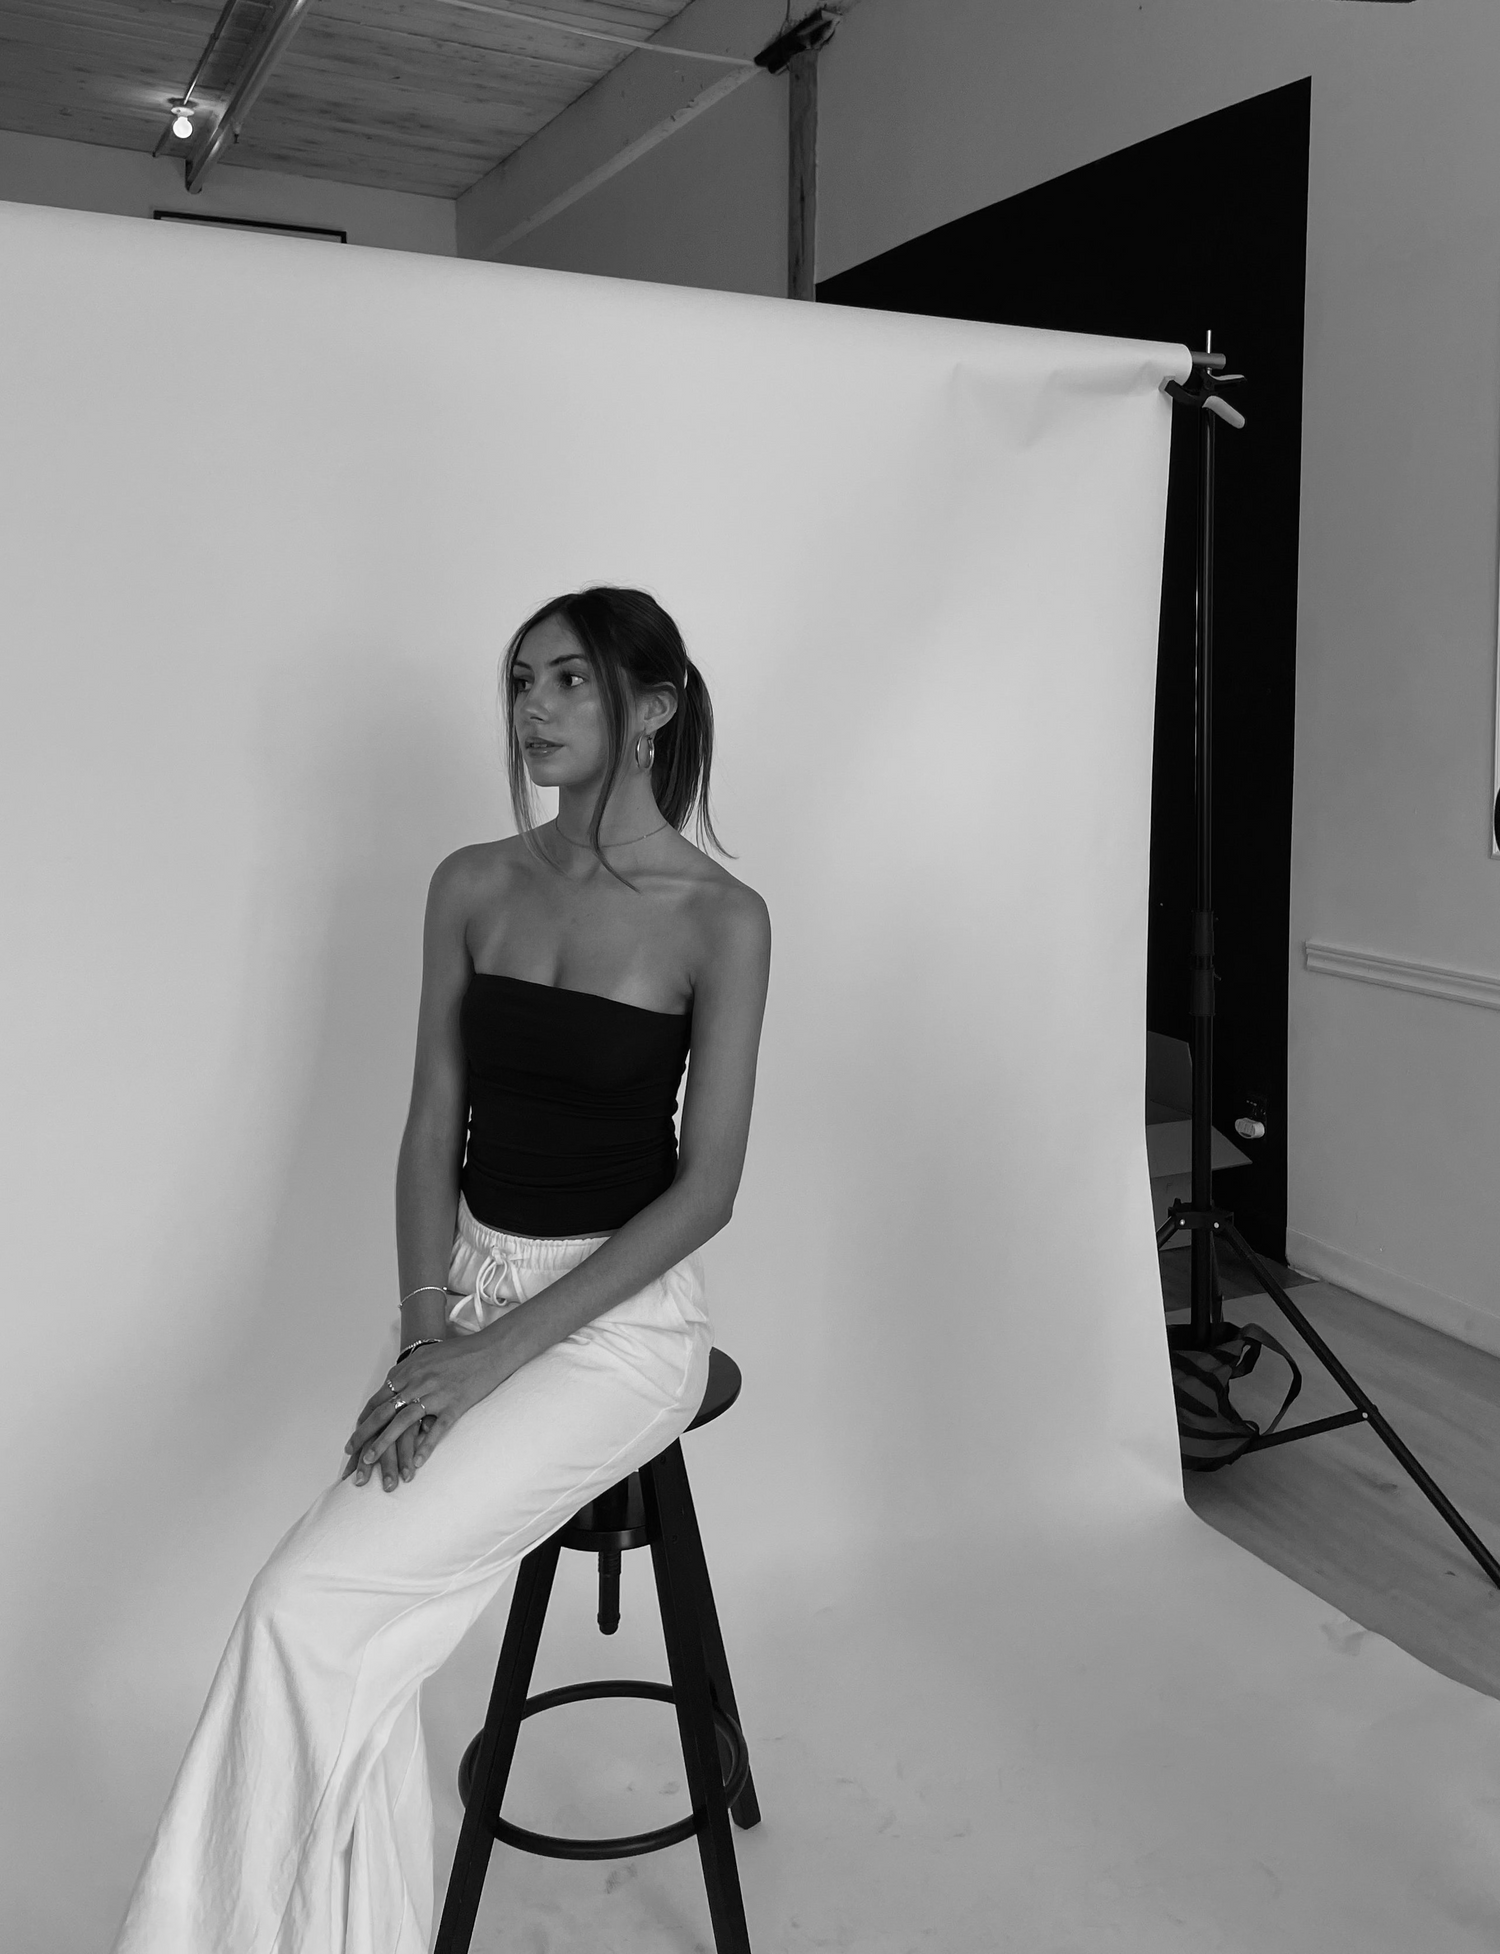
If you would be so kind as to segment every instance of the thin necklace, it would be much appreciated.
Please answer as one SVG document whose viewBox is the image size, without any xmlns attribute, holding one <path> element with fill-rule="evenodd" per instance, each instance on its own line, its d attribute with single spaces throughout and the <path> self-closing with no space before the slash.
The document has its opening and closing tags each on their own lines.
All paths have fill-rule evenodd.
<svg viewBox="0 0 1500 1954">
<path fill-rule="evenodd" d="M 657 829 L 650 830 L 641 836 L 609 842 L 600 841 L 602 847 L 631 845 L 631 843 L 646 838 L 672 824 L 664 821 Z M 575 847 L 588 847 L 589 843 L 575 841 L 564 833 L 554 818 L 554 828 L 560 837 Z"/>
</svg>

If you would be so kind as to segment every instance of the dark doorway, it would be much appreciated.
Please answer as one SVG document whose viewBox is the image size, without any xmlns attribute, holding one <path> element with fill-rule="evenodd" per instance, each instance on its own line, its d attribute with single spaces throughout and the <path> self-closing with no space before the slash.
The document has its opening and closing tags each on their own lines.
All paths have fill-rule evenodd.
<svg viewBox="0 0 1500 1954">
<path fill-rule="evenodd" d="M 1253 1162 L 1230 1173 L 1219 1196 L 1257 1252 L 1285 1263 L 1287 1014 L 1303 331 L 1311 77 L 1191 122 L 957 220 L 816 285 L 819 302 L 1171 342 L 1220 351 L 1246 379 L 1226 392 L 1248 424 L 1217 434 L 1212 807 L 1216 990 L 1213 1121 Z M 1195 864 L 1194 623 L 1198 415 L 1174 410 L 1157 678 L 1152 803 L 1147 1019 L 1149 1029 L 1190 1042 L 1189 987 Z M 1259 1100 L 1266 1136 L 1243 1141 L 1233 1125 Z"/>
</svg>

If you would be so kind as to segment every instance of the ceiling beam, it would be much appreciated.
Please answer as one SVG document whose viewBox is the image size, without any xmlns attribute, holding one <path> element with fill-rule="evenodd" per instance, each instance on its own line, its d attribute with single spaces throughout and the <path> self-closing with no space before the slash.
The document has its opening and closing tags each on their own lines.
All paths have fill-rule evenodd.
<svg viewBox="0 0 1500 1954">
<path fill-rule="evenodd" d="M 810 302 L 815 296 L 817 157 L 818 59 L 817 50 L 798 51 L 789 61 L 788 254 L 787 297 Z"/>
<path fill-rule="evenodd" d="M 787 71 L 789 79 L 788 225 L 788 298 L 807 301 L 815 300 L 817 161 L 818 53 L 832 37 L 840 18 L 832 7 L 820 6 L 759 55 L 759 63 L 774 73 Z"/>
<path fill-rule="evenodd" d="M 174 115 L 170 118 L 153 152 L 153 157 L 159 157 L 168 143 L 173 140 L 172 124 L 177 109 L 190 107 L 191 99 L 201 80 L 235 9 L 238 0 L 224 0 L 220 14 L 202 51 L 192 75 L 181 97 L 169 98 Z"/>
<path fill-rule="evenodd" d="M 200 192 L 204 177 L 231 141 L 237 140 L 242 125 L 273 68 L 302 21 L 313 0 L 282 0 L 282 4 L 265 18 L 262 27 L 248 51 L 222 111 L 207 138 L 185 161 L 185 182 L 188 192 Z"/>
<path fill-rule="evenodd" d="M 653 53 L 631 54 L 456 200 L 458 256 L 492 260 L 747 81 L 767 79 L 754 57 L 786 29 L 786 0 L 694 0 L 652 39 Z M 739 57 L 745 65 L 722 69 L 689 57 L 677 61 L 654 51 L 673 46 Z M 855 0 L 836 1 L 831 11 L 847 12 Z M 797 9 L 799 14 L 817 10 L 812 4 Z"/>
</svg>

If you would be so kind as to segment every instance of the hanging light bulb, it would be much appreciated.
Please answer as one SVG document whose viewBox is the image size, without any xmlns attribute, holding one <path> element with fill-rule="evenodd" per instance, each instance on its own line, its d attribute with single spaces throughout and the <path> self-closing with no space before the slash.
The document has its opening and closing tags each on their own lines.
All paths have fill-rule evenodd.
<svg viewBox="0 0 1500 1954">
<path fill-rule="evenodd" d="M 186 140 L 193 135 L 193 124 L 190 111 L 186 103 L 174 104 L 176 112 L 172 125 L 172 134 L 180 140 Z"/>
</svg>

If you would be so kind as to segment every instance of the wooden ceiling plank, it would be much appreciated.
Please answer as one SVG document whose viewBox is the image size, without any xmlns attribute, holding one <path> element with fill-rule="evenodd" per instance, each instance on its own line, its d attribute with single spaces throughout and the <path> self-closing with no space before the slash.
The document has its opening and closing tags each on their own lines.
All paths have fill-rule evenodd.
<svg viewBox="0 0 1500 1954">
<path fill-rule="evenodd" d="M 462 182 L 472 179 L 473 162 L 465 159 L 449 160 L 422 155 L 409 161 L 404 157 L 394 160 L 389 146 L 374 143 L 364 154 L 345 154 L 333 168 L 323 156 L 310 149 L 293 146 L 236 157 L 235 167 L 294 173 L 333 182 L 357 184 L 364 187 L 396 190 L 412 194 L 453 198 Z"/>
<path fill-rule="evenodd" d="M 7 25 L 27 19 L 62 29 L 81 29 L 101 36 L 120 34 L 157 34 L 174 38 L 195 53 L 206 41 L 220 10 L 220 0 L 202 0 L 201 4 L 163 5 L 161 0 L 3 0 L 0 13 Z"/>
<path fill-rule="evenodd" d="M 301 114 L 279 115 L 269 106 L 264 123 L 258 126 L 255 139 L 261 146 L 294 140 L 322 150 L 331 157 L 344 149 L 357 149 L 368 140 L 387 140 L 397 146 L 409 146 L 447 154 L 466 153 L 480 161 L 491 150 L 528 139 L 533 127 L 523 118 L 508 118 L 475 110 L 463 118 L 434 119 L 389 112 L 365 112 L 357 118 L 332 115 L 320 124 Z M 249 131 L 236 148 L 245 148 Z"/>
<path fill-rule="evenodd" d="M 317 11 L 309 20 L 309 29 L 316 21 L 331 40 L 354 51 L 362 41 L 391 34 L 431 46 L 482 47 L 536 63 L 538 71 L 553 66 L 576 72 L 586 87 L 629 53 L 610 44 L 568 35 L 563 27 L 535 27 L 495 14 L 456 7 L 437 0 L 360 0 L 357 8 L 336 5 L 334 0 L 319 0 Z M 650 18 L 633 23 L 654 32 L 660 21 Z M 357 65 L 359 56 L 351 53 L 351 65 Z"/>
<path fill-rule="evenodd" d="M 547 26 L 507 8 L 504 0 L 437 0 L 443 14 L 489 23 L 515 37 L 516 46 L 525 46 L 540 57 L 578 62 L 590 54 L 612 64 L 629 57 L 632 50 L 652 37 L 635 31 L 617 37 L 611 29 L 589 29 L 576 33 L 563 20 Z"/>
<path fill-rule="evenodd" d="M 570 22 L 583 27 L 649 38 L 680 13 L 689 0 L 651 0 L 650 4 L 618 4 L 618 0 L 568 0 L 567 6 L 552 6 L 548 0 L 493 0 L 494 5 L 544 22 L 544 32 L 565 32 Z M 331 17 L 361 21 L 396 15 L 431 24 L 450 11 L 441 0 L 320 0 L 320 5 Z"/>
<path fill-rule="evenodd" d="M 231 156 L 241 168 L 301 169 L 322 177 L 452 197 L 517 149 L 629 59 L 630 49 L 568 31 L 584 27 L 646 41 L 681 13 L 687 0 L 494 0 L 533 21 L 454 7 L 441 0 L 316 0 L 254 105 Z M 0 0 L 0 126 L 186 159 L 195 145 L 162 138 L 170 100 L 180 97 L 223 12 L 223 0 Z M 278 0 L 241 0 L 194 95 L 195 104 L 216 116 Z"/>
<path fill-rule="evenodd" d="M 345 60 L 345 52 L 323 35 L 300 39 L 278 70 L 275 85 L 290 73 L 313 75 L 321 88 L 333 83 L 354 93 L 381 84 L 428 92 L 441 99 L 464 93 L 478 96 L 499 88 L 518 100 L 536 98 L 550 105 L 564 105 L 599 77 L 591 71 L 567 77 L 529 72 L 509 52 L 476 48 L 432 50 L 421 44 L 393 48 L 388 44 L 364 49 L 357 69 Z"/>
<path fill-rule="evenodd" d="M 570 52 L 559 48 L 555 37 L 528 33 L 506 21 L 485 14 L 444 6 L 439 16 L 429 23 L 372 15 L 348 22 L 321 12 L 315 17 L 324 34 L 337 45 L 353 49 L 365 43 L 392 39 L 435 47 L 452 46 L 493 50 L 519 58 L 550 57 L 538 66 L 559 66 L 559 55 L 568 57 L 561 63 L 593 72 L 612 64 L 609 43 L 575 41 Z"/>
<path fill-rule="evenodd" d="M 567 34 L 568 19 L 646 39 L 679 11 L 683 0 L 665 0 L 653 7 L 637 8 L 605 5 L 602 0 L 573 0 L 552 26 L 533 27 L 498 15 L 457 9 L 441 0 L 320 0 L 311 19 L 323 19 L 350 34 L 383 26 L 435 41 L 494 36 L 496 45 L 546 54 L 569 42 L 580 65 L 608 66 L 612 60 L 608 44 L 583 40 Z M 40 32 L 78 31 L 101 39 L 158 39 L 192 61 L 206 43 L 220 14 L 219 0 L 0 0 L 0 21 L 34 23 Z M 272 0 L 241 0 L 227 32 L 247 43 Z M 514 0 L 518 11 L 545 17 L 550 13 L 544 0 Z"/>
<path fill-rule="evenodd" d="M 38 104 L 33 96 L 0 87 L 0 127 L 14 132 L 80 142 L 111 148 L 149 152 L 150 144 L 144 137 L 156 128 L 154 122 L 146 126 L 92 109 Z"/>
<path fill-rule="evenodd" d="M 81 66 L 68 50 L 31 43 L 6 43 L 0 39 L 0 69 L 8 93 L 27 95 L 49 110 L 92 102 L 129 117 L 140 113 L 159 121 L 165 109 L 156 74 L 149 65 L 123 69 L 108 79 Z"/>
<path fill-rule="evenodd" d="M 361 165 L 355 175 L 345 172 L 336 174 L 320 169 L 315 163 L 295 158 L 277 158 L 245 165 L 246 169 L 294 175 L 335 185 L 347 184 L 359 188 L 454 201 L 460 183 L 452 173 L 415 177 L 403 169 L 382 167 L 375 164 Z"/>
<path fill-rule="evenodd" d="M 332 155 L 342 148 L 362 145 L 366 140 L 387 139 L 395 144 L 424 147 L 439 153 L 467 152 L 481 158 L 489 148 L 526 140 L 533 130 L 524 119 L 493 115 L 486 117 L 476 110 L 466 117 L 439 120 L 402 114 L 368 113 L 352 119 L 335 116 L 320 125 L 303 115 L 279 115 L 269 110 L 258 142 L 298 140 Z M 238 147 L 244 148 L 249 131 Z"/>
<path fill-rule="evenodd" d="M 356 72 L 380 52 L 394 53 L 407 48 L 426 50 L 457 65 L 475 56 L 508 64 L 519 75 L 534 77 L 540 86 L 551 82 L 560 87 L 590 85 L 614 63 L 539 62 L 527 50 L 508 45 L 497 38 L 469 37 L 458 34 L 440 36 L 420 35 L 382 24 L 376 28 L 366 24 L 358 32 L 357 44 L 354 36 L 345 37 L 329 23 L 320 22 L 319 44 L 332 50 L 331 57 Z"/>
<path fill-rule="evenodd" d="M 268 128 L 255 144 L 241 143 L 236 152 L 237 161 L 248 155 L 289 154 L 318 159 L 320 168 L 331 169 L 361 165 L 374 154 L 398 161 L 405 170 L 429 173 L 473 166 L 475 157 L 489 153 L 495 140 L 492 133 L 488 142 L 465 144 L 453 137 L 438 143 L 417 132 L 405 137 L 400 131 L 344 131 L 336 145 L 312 140 L 295 127 Z"/>
<path fill-rule="evenodd" d="M 610 45 L 526 26 L 494 14 L 445 5 L 428 8 L 420 17 L 409 10 L 395 16 L 382 12 L 362 10 L 354 19 L 328 11 L 324 0 L 319 15 L 326 29 L 351 43 L 357 35 L 398 34 L 410 40 L 484 47 L 537 60 L 538 65 L 558 65 L 598 73 L 614 64 Z"/>
<path fill-rule="evenodd" d="M 163 10 L 161 0 L 113 0 L 106 7 L 77 0 L 24 4 L 24 0 L 3 0 L 3 35 L 69 51 L 78 59 L 80 71 L 107 84 L 122 72 L 151 74 L 157 78 L 163 99 L 182 93 L 201 54 L 205 39 L 196 10 L 189 18 L 176 6 Z M 232 24 L 215 53 L 215 67 L 235 56 L 242 30 Z M 208 8 L 210 34 L 217 14 Z"/>
<path fill-rule="evenodd" d="M 534 135 L 534 126 L 524 118 L 497 112 L 486 116 L 477 111 L 466 117 L 437 120 L 404 115 L 370 113 L 321 125 L 304 115 L 281 116 L 270 110 L 253 142 L 249 130 L 235 148 L 238 154 L 254 143 L 284 145 L 292 141 L 323 154 L 332 165 L 344 151 L 362 154 L 366 138 L 389 140 L 395 147 L 419 148 L 439 156 L 467 155 L 482 168 L 485 155 L 507 152 Z"/>
<path fill-rule="evenodd" d="M 75 61 L 80 71 L 106 81 L 124 60 L 131 67 L 157 66 L 166 60 L 184 68 L 181 82 L 185 83 L 194 52 L 175 35 L 153 28 L 136 29 L 126 25 L 104 30 L 68 21 L 46 20 L 30 16 L 20 18 L 0 17 L 0 43 L 49 48 Z"/>
<path fill-rule="evenodd" d="M 150 8 L 138 0 L 121 0 L 116 23 L 81 23 L 70 16 L 78 11 L 75 0 L 69 0 L 68 17 L 9 14 L 0 41 L 0 60 L 9 105 L 18 94 L 30 99 L 36 112 L 16 119 L 13 107 L 8 105 L 0 125 L 36 133 L 59 133 L 52 125 L 62 120 L 76 136 L 80 108 L 88 104 L 104 112 L 106 121 L 91 126 L 109 129 L 90 138 L 114 146 L 150 150 L 158 140 L 170 97 L 181 94 L 197 55 L 198 22 L 185 40 L 177 22 L 163 19 L 159 3 Z M 213 98 L 200 91 L 199 102 L 210 107 Z"/>
</svg>

